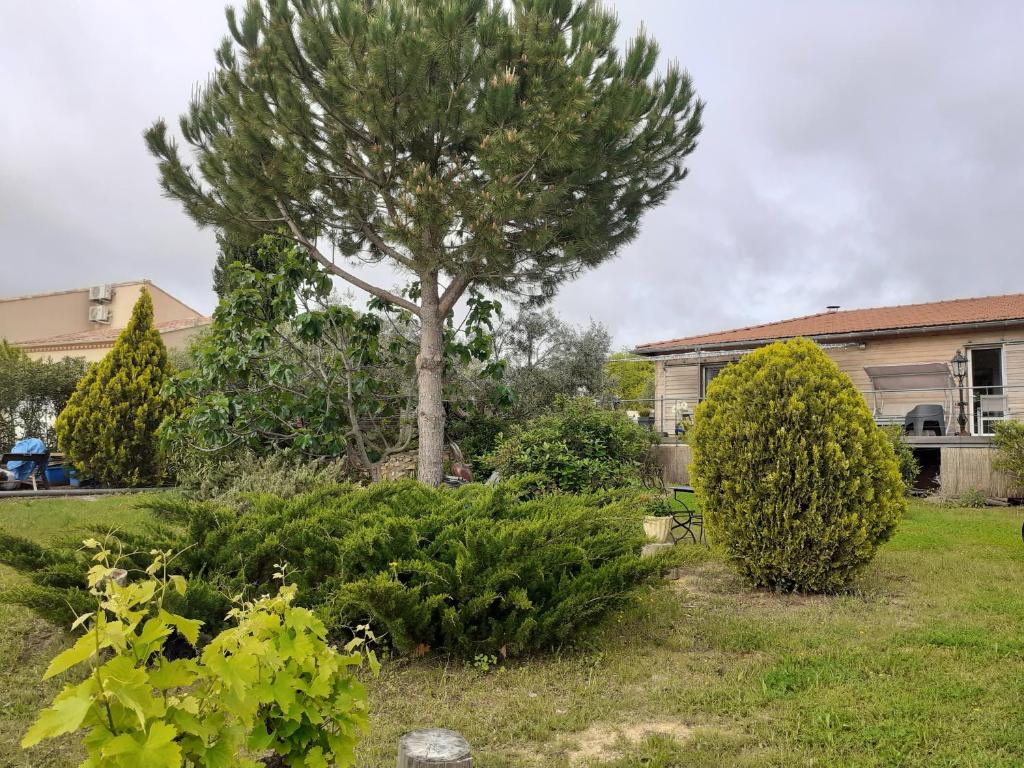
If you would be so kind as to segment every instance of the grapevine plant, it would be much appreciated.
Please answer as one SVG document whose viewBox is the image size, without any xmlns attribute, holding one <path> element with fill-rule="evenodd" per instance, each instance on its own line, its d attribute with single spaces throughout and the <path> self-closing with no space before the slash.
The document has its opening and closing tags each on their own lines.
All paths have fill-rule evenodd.
<svg viewBox="0 0 1024 768">
<path fill-rule="evenodd" d="M 69 683 L 23 737 L 23 748 L 66 733 L 84 732 L 85 768 L 257 768 L 260 755 L 274 754 L 279 762 L 294 768 L 344 768 L 353 764 L 355 743 L 368 727 L 366 692 L 353 673 L 366 659 L 375 673 L 379 666 L 373 651 L 366 648 L 367 636 L 357 637 L 341 651 L 327 644 L 325 626 L 311 611 L 294 605 L 297 587 L 286 583 L 285 567 L 279 567 L 275 577 L 283 583 L 275 594 L 248 601 L 238 597 L 229 617 L 233 624 L 219 634 L 195 658 L 169 658 L 164 645 L 176 632 L 195 647 L 202 622 L 168 612 L 164 601 L 175 591 L 184 596 L 188 586 L 184 576 L 167 574 L 175 555 L 170 551 L 152 551 L 153 562 L 139 578 L 117 567 L 122 558 L 112 543 L 88 539 L 84 546 L 95 551 L 87 579 L 97 610 L 78 616 L 72 628 L 85 630 L 76 643 L 51 661 L 44 679 L 81 667 L 87 672 L 80 682 Z"/>
</svg>

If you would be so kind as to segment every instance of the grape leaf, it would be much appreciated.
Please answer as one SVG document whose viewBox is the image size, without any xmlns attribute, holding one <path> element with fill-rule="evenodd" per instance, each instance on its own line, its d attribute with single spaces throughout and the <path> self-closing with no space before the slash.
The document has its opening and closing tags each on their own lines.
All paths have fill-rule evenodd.
<svg viewBox="0 0 1024 768">
<path fill-rule="evenodd" d="M 37 744 L 44 739 L 75 731 L 81 726 L 93 704 L 92 697 L 93 680 L 89 679 L 74 687 L 66 688 L 57 698 L 52 706 L 41 711 L 39 717 L 22 739 L 21 746 L 27 748 Z"/>
</svg>

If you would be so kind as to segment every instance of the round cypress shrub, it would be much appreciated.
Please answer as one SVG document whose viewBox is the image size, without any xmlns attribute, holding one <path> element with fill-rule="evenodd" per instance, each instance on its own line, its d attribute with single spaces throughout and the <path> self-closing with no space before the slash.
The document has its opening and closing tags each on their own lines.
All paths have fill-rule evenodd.
<svg viewBox="0 0 1024 768">
<path fill-rule="evenodd" d="M 891 443 L 875 424 L 863 398 L 851 381 L 815 343 L 802 338 L 763 347 L 724 369 L 709 386 L 706 399 L 698 406 L 691 441 L 693 448 L 693 481 L 711 540 L 724 546 L 735 567 L 753 585 L 788 591 L 827 592 L 843 589 L 872 558 L 880 544 L 889 538 L 905 508 L 904 486 Z"/>
</svg>

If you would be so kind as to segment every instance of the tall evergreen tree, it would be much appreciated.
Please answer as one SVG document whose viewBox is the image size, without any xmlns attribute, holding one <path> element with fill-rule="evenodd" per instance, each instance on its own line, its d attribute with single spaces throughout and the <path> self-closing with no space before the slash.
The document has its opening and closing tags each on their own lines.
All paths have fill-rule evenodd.
<svg viewBox="0 0 1024 768">
<path fill-rule="evenodd" d="M 54 424 L 59 446 L 73 464 L 84 476 L 109 485 L 142 486 L 159 482 L 164 474 L 156 434 L 157 429 L 171 410 L 171 403 L 161 396 L 161 388 L 171 373 L 166 348 L 153 324 L 153 307 L 149 292 L 143 289 L 128 324 L 104 359 L 90 367 Z"/>
<path fill-rule="evenodd" d="M 444 426 L 442 342 L 444 323 L 469 287 L 511 292 L 539 301 L 550 298 L 560 283 L 611 257 L 636 235 L 642 213 L 661 202 L 685 175 L 684 160 L 695 148 L 703 111 L 687 74 L 672 63 L 662 75 L 654 74 L 658 47 L 641 31 L 621 55 L 615 44 L 617 19 L 596 0 L 248 0 L 244 12 L 226 11 L 230 35 L 216 53 L 217 69 L 180 121 L 182 135 L 195 154 L 194 166 L 183 160 L 162 119 L 146 133 L 148 146 L 159 160 L 163 188 L 199 223 L 246 235 L 283 231 L 305 247 L 327 272 L 418 317 L 421 333 L 417 362 L 419 479 L 432 485 L 441 481 Z M 412 290 L 401 294 L 373 283 L 347 262 L 330 259 L 329 245 L 359 263 L 384 261 L 410 276 Z"/>
</svg>

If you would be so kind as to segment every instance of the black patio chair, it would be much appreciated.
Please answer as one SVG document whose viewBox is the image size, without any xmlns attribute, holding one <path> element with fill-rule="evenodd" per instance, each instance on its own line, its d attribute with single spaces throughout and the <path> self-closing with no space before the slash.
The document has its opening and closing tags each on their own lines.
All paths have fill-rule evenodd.
<svg viewBox="0 0 1024 768">
<path fill-rule="evenodd" d="M 680 504 L 682 510 L 672 514 L 673 524 L 670 530 L 670 534 L 674 544 L 689 538 L 695 544 L 705 542 L 702 514 L 689 505 L 685 497 L 694 494 L 692 486 L 686 485 L 672 486 L 673 499 Z"/>
</svg>

